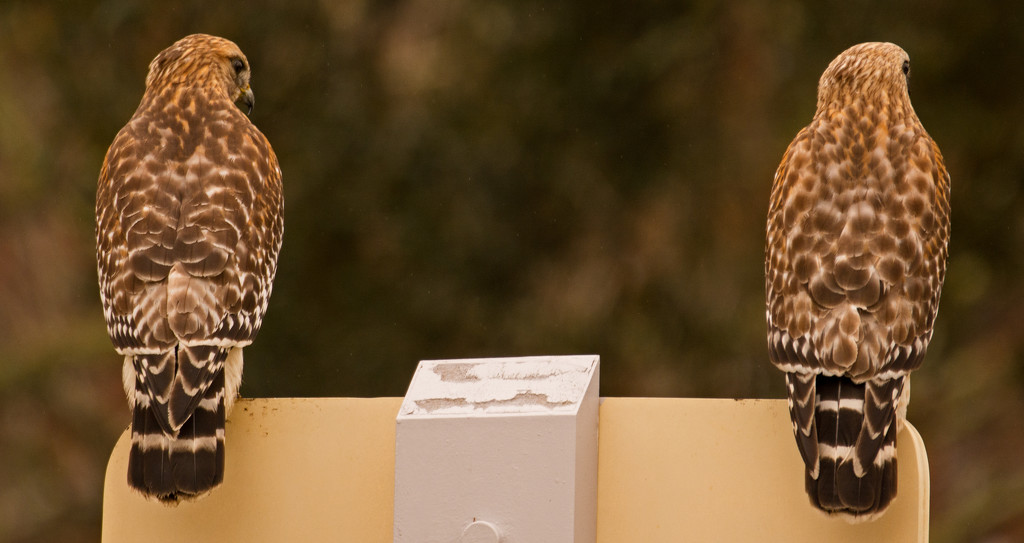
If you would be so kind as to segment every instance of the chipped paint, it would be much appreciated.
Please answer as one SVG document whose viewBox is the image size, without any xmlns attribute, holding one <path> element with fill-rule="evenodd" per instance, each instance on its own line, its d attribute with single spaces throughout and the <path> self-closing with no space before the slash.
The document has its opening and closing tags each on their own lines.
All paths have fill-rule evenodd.
<svg viewBox="0 0 1024 543">
<path fill-rule="evenodd" d="M 400 412 L 400 416 L 508 414 L 521 413 L 575 412 L 597 364 L 597 356 L 561 356 L 439 361 L 423 361 L 418 368 Z"/>
</svg>

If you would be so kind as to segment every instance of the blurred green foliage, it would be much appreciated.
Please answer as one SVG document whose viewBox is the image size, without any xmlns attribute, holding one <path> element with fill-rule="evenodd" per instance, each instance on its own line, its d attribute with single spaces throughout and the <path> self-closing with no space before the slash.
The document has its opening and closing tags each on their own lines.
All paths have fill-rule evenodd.
<svg viewBox="0 0 1024 543">
<path fill-rule="evenodd" d="M 120 361 L 106 337 L 95 282 L 93 206 L 96 180 L 105 149 L 138 104 L 151 57 L 184 34 L 203 31 L 236 40 L 252 62 L 257 103 L 251 118 L 275 145 L 286 179 L 286 232 L 274 296 L 260 338 L 246 352 L 245 396 L 401 396 L 419 359 L 581 353 L 601 354 L 603 396 L 782 397 L 782 376 L 766 362 L 763 280 L 764 220 L 772 174 L 788 142 L 813 115 L 817 78 L 836 53 L 859 41 L 895 41 L 912 56 L 911 94 L 919 115 L 944 152 L 953 182 L 953 241 L 942 308 L 927 362 L 916 375 L 909 417 L 926 439 L 932 468 L 932 538 L 938 542 L 1024 540 L 1024 281 L 1024 130 L 1023 3 L 1005 2 L 963 4 L 769 1 L 620 3 L 468 0 L 174 3 L 8 1 L 0 5 L 0 541 L 93 541 L 98 538 L 103 474 L 110 449 L 129 419 L 120 383 Z"/>
</svg>

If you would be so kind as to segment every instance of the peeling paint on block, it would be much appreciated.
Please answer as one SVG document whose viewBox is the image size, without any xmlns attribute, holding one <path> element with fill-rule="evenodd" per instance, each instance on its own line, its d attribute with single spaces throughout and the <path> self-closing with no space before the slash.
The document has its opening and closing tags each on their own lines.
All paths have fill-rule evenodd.
<svg viewBox="0 0 1024 543">
<path fill-rule="evenodd" d="M 599 407 L 599 359 L 598 355 L 420 361 L 396 420 L 395 446 L 394 543 L 420 543 L 425 541 L 527 543 L 550 541 L 596 542 L 596 531 Z"/>
<path fill-rule="evenodd" d="M 535 413 L 567 411 L 576 411 L 596 364 L 594 356 L 559 356 L 555 357 L 532 357 L 509 359 L 493 359 L 438 361 L 422 361 L 415 374 L 400 411 L 401 416 L 419 416 Z"/>
</svg>

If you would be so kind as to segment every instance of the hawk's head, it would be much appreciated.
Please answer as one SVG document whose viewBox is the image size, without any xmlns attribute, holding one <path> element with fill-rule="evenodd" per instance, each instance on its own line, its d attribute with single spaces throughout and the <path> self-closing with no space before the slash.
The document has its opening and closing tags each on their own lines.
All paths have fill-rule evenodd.
<svg viewBox="0 0 1024 543">
<path fill-rule="evenodd" d="M 169 87 L 204 87 L 215 93 L 224 94 L 233 102 L 242 102 L 250 112 L 254 103 L 254 96 L 250 86 L 250 68 L 246 57 L 235 43 L 224 38 L 203 34 L 193 34 L 179 40 L 158 54 L 150 64 L 149 71 L 146 81 L 147 92 L 159 92 Z"/>
<path fill-rule="evenodd" d="M 818 109 L 847 105 L 855 100 L 865 100 L 881 107 L 889 106 L 910 107 L 907 83 L 910 67 L 909 55 L 900 47 L 892 43 L 868 42 L 853 46 L 843 52 L 832 61 L 820 78 L 818 90 Z"/>
</svg>

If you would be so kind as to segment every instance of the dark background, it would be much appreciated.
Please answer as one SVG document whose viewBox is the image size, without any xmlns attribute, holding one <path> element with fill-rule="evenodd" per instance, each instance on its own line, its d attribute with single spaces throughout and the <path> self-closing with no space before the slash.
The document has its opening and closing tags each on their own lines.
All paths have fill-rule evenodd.
<svg viewBox="0 0 1024 543">
<path fill-rule="evenodd" d="M 911 93 L 917 113 L 944 152 L 952 180 L 953 237 L 942 307 L 925 366 L 915 374 L 909 416 L 928 444 L 932 481 L 932 541 L 1024 541 L 1024 194 L 1024 97 L 1024 3 L 910 3 L 887 7 L 859 1 L 609 2 L 446 0 L 209 3 L 7 1 L 0 6 L 0 541 L 96 541 L 99 534 L 103 475 L 109 451 L 129 420 L 120 380 L 121 364 L 106 335 L 96 287 L 93 209 L 97 176 L 105 149 L 139 103 L 149 60 L 185 34 L 202 31 L 236 40 L 251 61 L 257 102 L 251 118 L 273 143 L 285 175 L 286 229 L 277 282 L 262 334 L 247 352 L 243 396 L 401 396 L 419 359 L 548 354 L 600 353 L 604 396 L 783 397 L 782 375 L 766 362 L 762 250 L 771 177 L 788 142 L 813 115 L 818 77 L 836 54 L 859 41 L 894 41 L 912 55 Z"/>
</svg>

